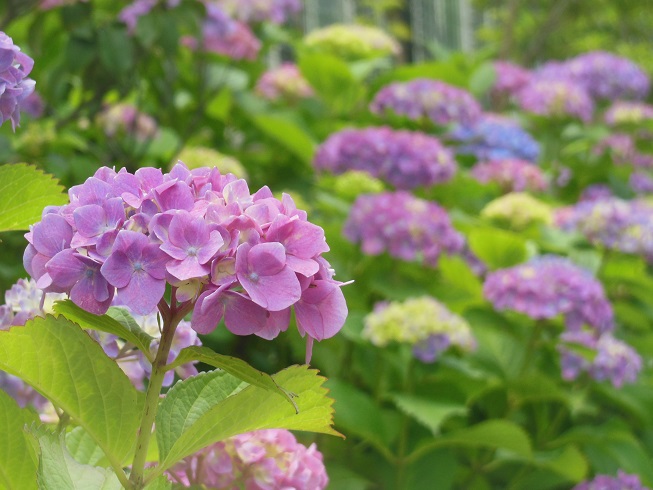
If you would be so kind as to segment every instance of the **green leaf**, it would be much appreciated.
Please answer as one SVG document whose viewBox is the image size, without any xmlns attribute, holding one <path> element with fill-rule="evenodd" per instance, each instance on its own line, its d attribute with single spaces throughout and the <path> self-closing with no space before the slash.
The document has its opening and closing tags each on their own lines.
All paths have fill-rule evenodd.
<svg viewBox="0 0 653 490">
<path fill-rule="evenodd" d="M 133 344 L 149 358 L 151 356 L 149 347 L 154 338 L 143 331 L 126 309 L 111 306 L 105 315 L 95 315 L 77 306 L 70 300 L 63 300 L 55 303 L 53 308 L 55 312 L 78 324 L 84 328 L 96 330 L 115 335 Z"/>
<path fill-rule="evenodd" d="M 145 488 L 145 490 L 168 490 L 172 488 L 172 484 L 165 475 L 161 475 L 152 482 L 148 484 Z"/>
<path fill-rule="evenodd" d="M 496 75 L 493 63 L 491 62 L 484 62 L 475 69 L 472 73 L 469 80 L 469 91 L 477 97 L 485 95 L 492 87 L 495 81 Z"/>
<path fill-rule="evenodd" d="M 322 386 L 326 378 L 317 375 L 317 371 L 304 366 L 293 366 L 273 375 L 276 382 L 295 393 L 300 413 L 296 413 L 281 397 L 270 396 L 268 391 L 251 385 L 213 405 L 217 398 L 232 390 L 236 392 L 239 387 L 228 374 L 200 376 L 198 382 L 194 377 L 176 383 L 163 401 L 156 419 L 157 434 L 161 463 L 155 471 L 159 473 L 170 467 L 179 460 L 209 445 L 235 435 L 259 429 L 280 428 L 339 435 L 332 427 L 333 400 L 326 396 L 328 390 Z M 212 395 L 210 387 L 223 382 L 228 384 L 220 396 Z M 191 407 L 192 421 L 185 423 L 189 415 L 174 407 Z M 175 428 L 180 426 L 185 427 L 181 434 Z"/>
<path fill-rule="evenodd" d="M 486 421 L 479 424 L 452 432 L 440 437 L 433 446 L 450 446 L 487 447 L 502 449 L 512 452 L 519 456 L 529 459 L 532 457 L 532 451 L 531 442 L 527 433 L 515 423 L 505 420 L 494 419 Z"/>
<path fill-rule="evenodd" d="M 102 450 L 88 433 L 83 428 L 78 426 L 72 429 L 66 436 L 66 442 L 67 450 L 74 459 L 80 463 L 95 466 L 107 466 L 106 458 Z"/>
<path fill-rule="evenodd" d="M 65 444 L 63 434 L 56 434 L 43 427 L 30 429 L 31 435 L 37 439 L 40 450 L 40 461 L 37 476 L 40 490 L 59 490 L 63 489 L 78 490 L 119 490 L 123 488 L 114 472 L 110 469 L 91 466 L 79 463 L 69 453 Z"/>
<path fill-rule="evenodd" d="M 265 134 L 279 143 L 306 164 L 310 164 L 314 153 L 315 143 L 311 136 L 300 126 L 288 118 L 279 115 L 269 114 L 260 114 L 252 117 L 254 124 Z"/>
<path fill-rule="evenodd" d="M 62 205 L 68 202 L 67 196 L 63 193 L 64 189 L 56 179 L 33 166 L 22 163 L 18 164 L 6 164 L 0 166 L 0 194 L 2 198 L 0 202 L 0 231 L 21 230 L 28 230 L 29 226 L 39 221 L 44 208 L 49 205 Z"/>
<path fill-rule="evenodd" d="M 209 102 L 206 108 L 206 113 L 220 121 L 226 122 L 230 113 L 233 103 L 233 93 L 229 88 L 225 87 Z"/>
<path fill-rule="evenodd" d="M 391 394 L 390 399 L 396 404 L 398 408 L 421 424 L 425 426 L 435 434 L 439 433 L 442 422 L 452 415 L 462 415 L 466 414 L 467 410 L 466 406 L 458 403 L 437 401 L 411 395 L 397 394 Z"/>
<path fill-rule="evenodd" d="M 100 60 L 109 73 L 125 74 L 129 71 L 133 63 L 133 47 L 132 42 L 125 29 L 110 27 L 105 27 L 98 31 L 99 50 Z"/>
<path fill-rule="evenodd" d="M 297 406 L 294 401 L 292 395 L 283 387 L 276 383 L 275 379 L 268 374 L 254 368 L 242 359 L 237 358 L 216 353 L 208 347 L 200 346 L 190 346 L 181 350 L 174 362 L 166 367 L 170 370 L 193 361 L 198 361 L 223 370 L 242 381 L 273 393 L 278 394 L 285 398 L 293 407 L 297 412 Z"/>
<path fill-rule="evenodd" d="M 397 68 L 392 72 L 386 76 L 382 77 L 384 84 L 393 81 L 407 81 L 419 78 L 428 78 L 440 80 L 450 84 L 462 87 L 467 87 L 467 76 L 452 64 L 444 62 L 428 62 L 418 64 L 404 65 Z"/>
<path fill-rule="evenodd" d="M 14 399 L 0 389 L 0 488 L 11 490 L 29 490 L 37 488 L 36 476 L 37 458 L 32 447 L 25 438 L 24 427 L 38 422 L 38 416 L 32 411 L 20 408 Z"/>
<path fill-rule="evenodd" d="M 538 453 L 536 456 L 536 465 L 549 469 L 575 483 L 582 481 L 587 476 L 588 470 L 588 465 L 587 461 L 579 449 L 572 445 L 566 445 L 562 450 L 558 450 L 547 453 Z"/>
<path fill-rule="evenodd" d="M 136 390 L 117 364 L 106 356 L 101 346 L 77 325 L 61 316 L 56 318 L 49 315 L 44 318 L 36 318 L 27 322 L 25 326 L 14 327 L 7 331 L 0 331 L 0 369 L 20 377 L 70 415 L 75 422 L 85 428 L 102 449 L 110 460 L 117 464 L 123 463 L 132 452 L 143 406 L 143 395 Z"/>
<path fill-rule="evenodd" d="M 526 259 L 527 255 L 526 241 L 521 237 L 514 233 L 494 228 L 482 228 L 471 230 L 468 236 L 469 244 L 472 251 L 492 269 L 496 269 L 510 267 L 520 263 Z"/>
</svg>

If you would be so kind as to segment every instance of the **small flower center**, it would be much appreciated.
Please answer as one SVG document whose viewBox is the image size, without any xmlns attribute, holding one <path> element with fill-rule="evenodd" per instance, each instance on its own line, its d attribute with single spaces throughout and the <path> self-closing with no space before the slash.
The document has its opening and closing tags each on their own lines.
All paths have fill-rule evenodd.
<svg viewBox="0 0 653 490">
<path fill-rule="evenodd" d="M 198 251 L 198 248 L 194 246 L 192 246 L 188 248 L 187 251 L 188 256 L 196 256 Z"/>
<path fill-rule="evenodd" d="M 255 272 L 251 272 L 249 275 L 250 280 L 254 282 L 257 282 L 259 279 L 259 275 Z"/>
<path fill-rule="evenodd" d="M 133 263 L 133 267 L 134 271 L 141 271 L 143 270 L 143 266 L 142 262 L 138 261 Z"/>
</svg>

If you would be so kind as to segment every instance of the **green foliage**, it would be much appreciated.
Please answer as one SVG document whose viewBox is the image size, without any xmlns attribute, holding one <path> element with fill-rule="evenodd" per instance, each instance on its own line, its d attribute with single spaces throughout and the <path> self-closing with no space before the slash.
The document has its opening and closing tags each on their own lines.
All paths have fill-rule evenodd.
<svg viewBox="0 0 653 490">
<path fill-rule="evenodd" d="M 21 230 L 27 230 L 29 226 L 40 220 L 43 208 L 49 205 L 61 205 L 67 202 L 67 197 L 63 192 L 63 188 L 56 179 L 33 166 L 25 164 L 0 165 L 0 192 L 2 196 L 2 203 L 0 203 L 0 231 Z"/>
<path fill-rule="evenodd" d="M 16 327 L 8 331 L 0 332 L 0 369 L 20 377 L 62 409 L 91 435 L 112 462 L 121 463 L 131 456 L 142 409 L 143 399 L 117 365 L 105 355 L 98 343 L 93 340 L 77 325 L 62 317 L 48 317 L 31 320 L 23 327 Z"/>
<path fill-rule="evenodd" d="M 0 389 L 0 487 L 10 490 L 29 490 L 37 488 L 36 473 L 38 461 L 30 442 L 26 440 L 25 427 L 30 426 L 38 421 L 38 416 L 33 412 L 27 409 L 21 409 L 9 395 Z"/>
</svg>

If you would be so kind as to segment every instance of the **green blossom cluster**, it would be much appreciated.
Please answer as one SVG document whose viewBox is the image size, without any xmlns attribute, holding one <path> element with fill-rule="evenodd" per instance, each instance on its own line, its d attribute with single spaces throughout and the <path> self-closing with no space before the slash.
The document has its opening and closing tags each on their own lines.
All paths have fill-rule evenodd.
<svg viewBox="0 0 653 490">
<path fill-rule="evenodd" d="M 504 222 L 514 229 L 521 230 L 533 224 L 551 224 L 553 221 L 553 209 L 545 203 L 533 197 L 527 193 L 521 193 L 513 192 L 496 199 L 487 204 L 481 213 L 482 216 L 496 221 Z"/>
</svg>

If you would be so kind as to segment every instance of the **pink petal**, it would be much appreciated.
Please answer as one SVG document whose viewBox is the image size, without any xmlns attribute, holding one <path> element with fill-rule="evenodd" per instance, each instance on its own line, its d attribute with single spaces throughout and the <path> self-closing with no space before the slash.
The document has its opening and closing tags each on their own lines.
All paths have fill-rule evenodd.
<svg viewBox="0 0 653 490">
<path fill-rule="evenodd" d="M 237 335 L 249 335 L 257 332 L 266 326 L 267 318 L 267 311 L 242 295 L 238 293 L 230 292 L 224 294 L 228 298 L 225 304 L 225 325 L 231 332 Z"/>
<path fill-rule="evenodd" d="M 337 282 L 318 280 L 303 292 L 301 300 L 295 305 L 295 309 L 298 326 L 310 336 L 319 341 L 333 336 L 343 327 L 348 311 L 344 296 Z"/>
</svg>

